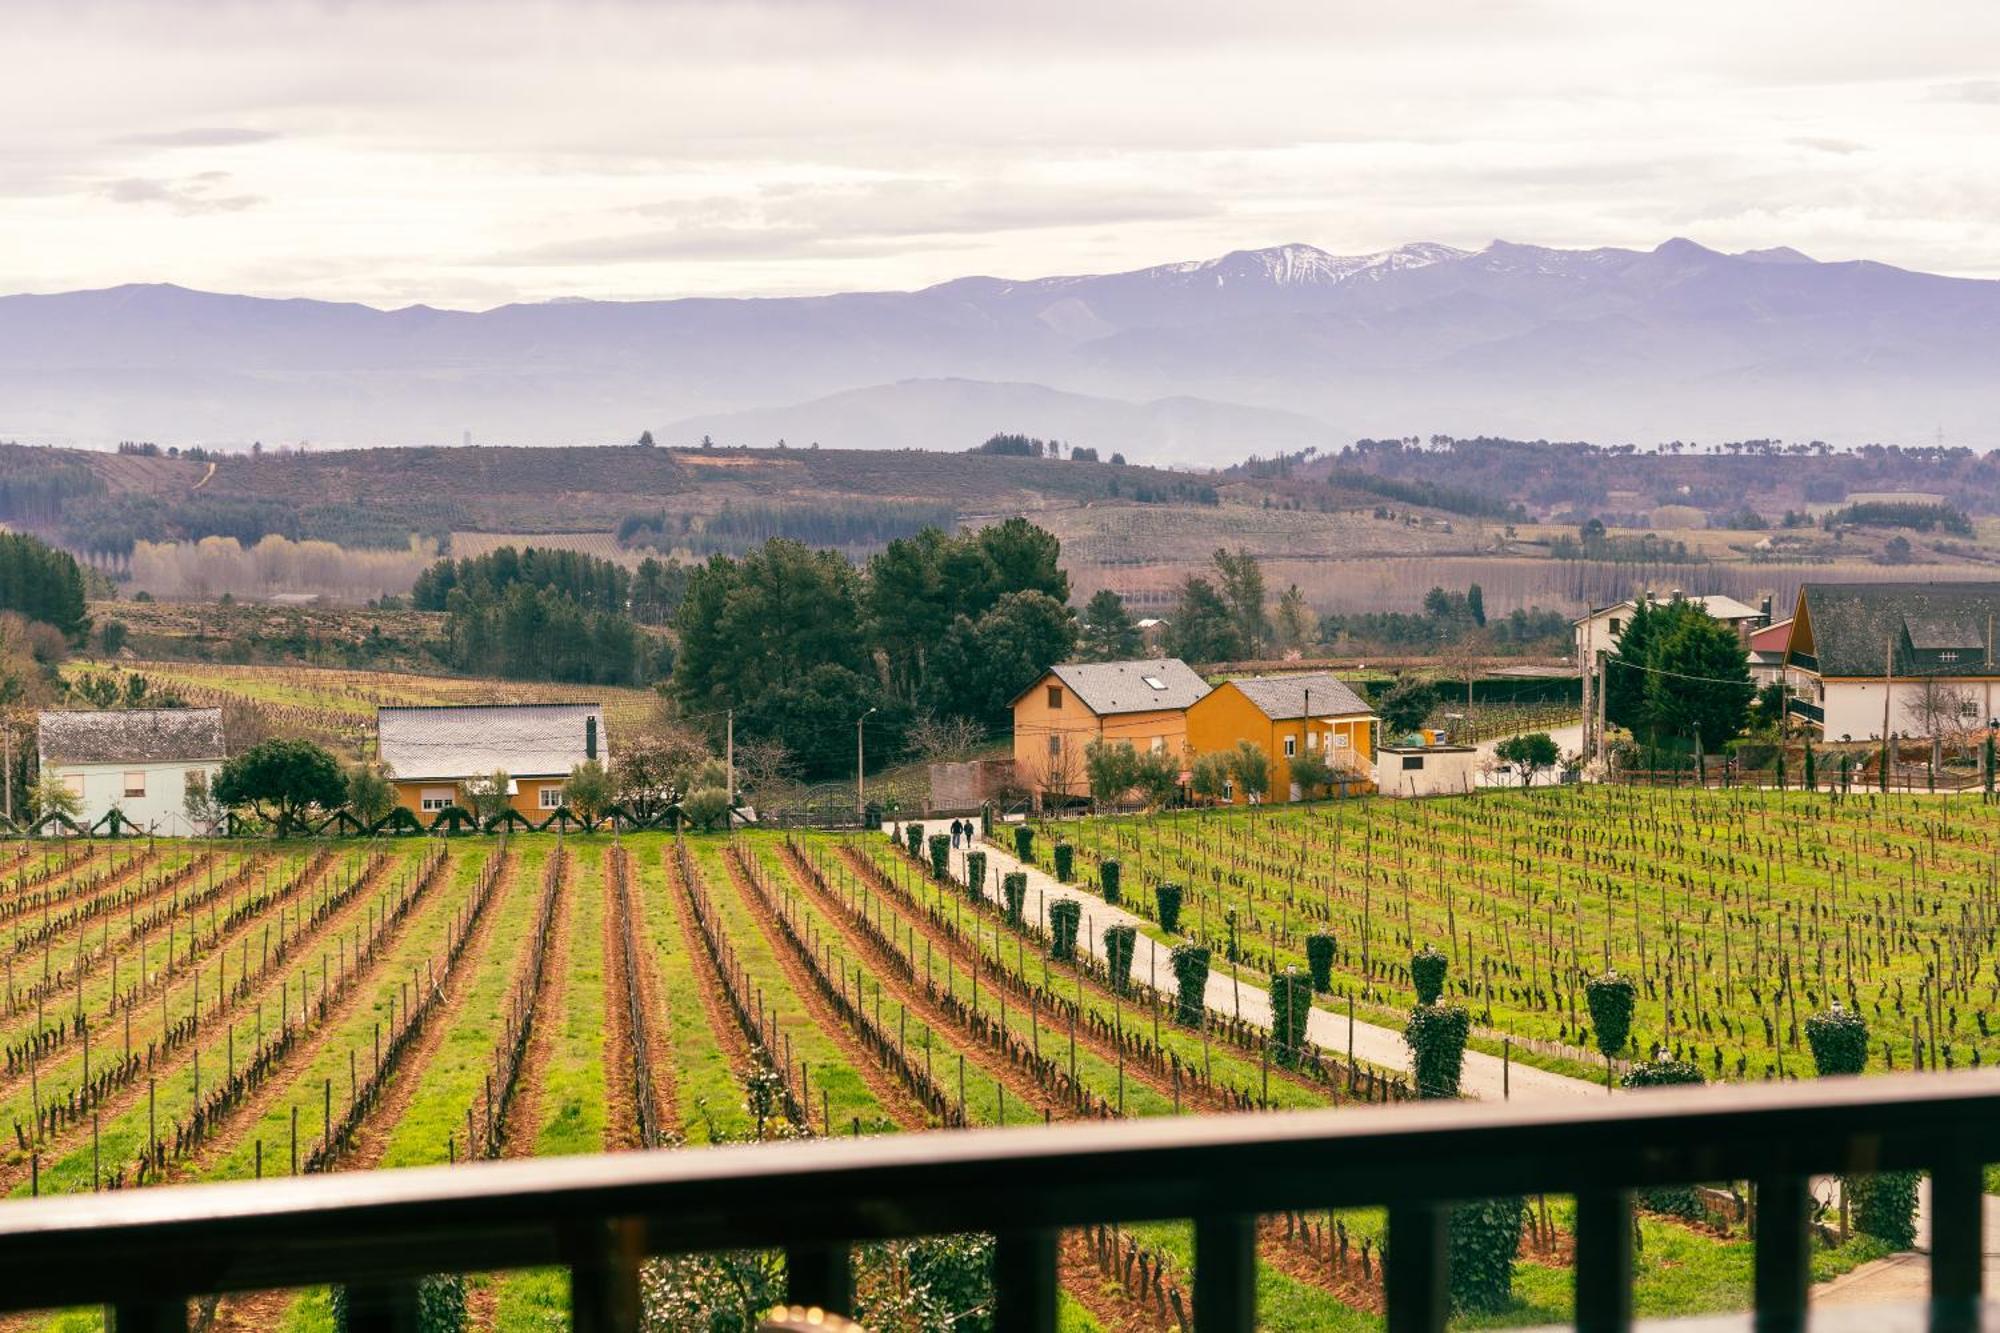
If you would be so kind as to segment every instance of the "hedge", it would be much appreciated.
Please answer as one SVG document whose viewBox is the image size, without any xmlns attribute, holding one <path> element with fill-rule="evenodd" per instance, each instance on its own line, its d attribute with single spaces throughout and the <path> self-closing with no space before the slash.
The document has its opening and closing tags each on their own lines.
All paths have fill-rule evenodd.
<svg viewBox="0 0 2000 1333">
<path fill-rule="evenodd" d="M 1914 1215 L 1918 1200 L 1919 1172 L 1896 1171 L 1842 1178 L 1855 1229 L 1904 1250 L 1915 1244 Z M 1805 1020 L 1805 1032 L 1820 1077 L 1858 1076 L 1865 1071 L 1868 1057 L 1868 1030 L 1865 1018 L 1858 1012 L 1846 1010 L 1837 1003 Z"/>
<path fill-rule="evenodd" d="M 1017 925 L 1022 924 L 1027 880 L 1025 872 L 1014 872 L 1004 876 L 1002 882 L 1006 919 L 1010 924 Z"/>
<path fill-rule="evenodd" d="M 1418 1005 L 1412 1011 L 1403 1035 L 1412 1053 L 1412 1066 L 1418 1097 L 1426 1099 L 1452 1099 L 1459 1096 L 1464 1051 L 1470 1025 L 1468 1011 L 1455 1004 Z"/>
<path fill-rule="evenodd" d="M 1103 934 L 1107 961 L 1114 989 L 1121 995 L 1129 993 L 1131 968 L 1137 932 L 1134 926 L 1127 924 L 1107 926 Z"/>
<path fill-rule="evenodd" d="M 1162 930 L 1170 934 L 1178 933 L 1178 922 L 1183 894 L 1181 886 L 1170 883 L 1162 883 L 1156 887 L 1156 903 L 1158 922 Z"/>
<path fill-rule="evenodd" d="M 1321 994 L 1330 993 L 1332 970 L 1336 949 L 1336 939 L 1331 933 L 1316 932 L 1307 936 L 1305 943 L 1306 954 L 1313 990 Z"/>
<path fill-rule="evenodd" d="M 1454 1312 L 1477 1314 L 1505 1310 L 1511 1302 L 1514 1261 L 1518 1249 L 1525 1204 L 1521 1197 L 1511 1197 L 1460 1204 L 1453 1207 L 1448 1217 L 1449 1299 Z"/>
<path fill-rule="evenodd" d="M 968 852 L 966 860 L 968 896 L 975 900 L 982 899 L 987 866 L 987 857 L 984 851 L 975 850 Z"/>
<path fill-rule="evenodd" d="M 1621 1086 L 1630 1089 L 1704 1084 L 1705 1080 L 1698 1067 L 1690 1061 L 1663 1057 L 1634 1064 L 1621 1079 Z M 1706 1213 L 1694 1184 L 1684 1184 L 1644 1188 L 1637 1191 L 1638 1201 L 1651 1211 L 1690 1220 L 1701 1220 Z"/>
<path fill-rule="evenodd" d="M 1053 859 L 1055 876 L 1059 882 L 1067 883 L 1071 880 L 1074 862 L 1074 846 L 1064 841 L 1057 841 L 1053 847 Z"/>
<path fill-rule="evenodd" d="M 465 1279 L 458 1275 L 423 1277 L 418 1284 L 417 1333 L 460 1333 L 467 1324 L 467 1303 Z M 337 1333 L 346 1333 L 350 1325 L 350 1299 L 346 1286 L 334 1286 L 331 1291 L 332 1323 Z"/>
<path fill-rule="evenodd" d="M 1178 992 L 1175 1020 L 1187 1026 L 1203 1025 L 1206 1010 L 1205 999 L 1206 984 L 1210 968 L 1210 951 L 1205 947 L 1191 943 L 1184 943 L 1171 950 L 1170 959 L 1176 977 Z"/>
<path fill-rule="evenodd" d="M 1107 904 L 1116 905 L 1120 900 L 1120 885 L 1121 865 L 1119 861 L 1114 859 L 1102 861 L 1100 869 L 1100 880 L 1102 896 Z"/>
<path fill-rule="evenodd" d="M 904 833 L 910 855 L 915 858 L 921 859 L 925 830 L 921 824 L 905 824 Z"/>
<path fill-rule="evenodd" d="M 1075 957 L 1077 935 L 1081 912 L 1081 903 L 1073 898 L 1063 897 L 1048 905 L 1048 916 L 1051 935 L 1049 953 L 1051 958 L 1058 961 L 1070 961 Z"/>
<path fill-rule="evenodd" d="M 933 877 L 942 882 L 949 880 L 949 855 L 951 848 L 951 838 L 944 834 L 932 834 L 927 841 Z"/>
<path fill-rule="evenodd" d="M 1272 1014 L 1272 1042 L 1274 1059 L 1286 1068 L 1296 1067 L 1305 1048 L 1308 1018 L 1312 1008 L 1312 990 L 1309 978 L 1299 973 L 1295 967 L 1288 967 L 1283 971 L 1270 974 L 1269 992 Z"/>
<path fill-rule="evenodd" d="M 1032 864 L 1033 856 L 1034 830 L 1026 824 L 1016 825 L 1014 832 L 1015 855 L 1021 862 Z"/>
<path fill-rule="evenodd" d="M 1631 981 L 1622 977 L 1613 969 L 1586 981 L 1586 1001 L 1591 1015 L 1595 1045 L 1609 1059 L 1624 1050 L 1629 1040 L 1636 1001 L 1636 989 Z"/>
</svg>

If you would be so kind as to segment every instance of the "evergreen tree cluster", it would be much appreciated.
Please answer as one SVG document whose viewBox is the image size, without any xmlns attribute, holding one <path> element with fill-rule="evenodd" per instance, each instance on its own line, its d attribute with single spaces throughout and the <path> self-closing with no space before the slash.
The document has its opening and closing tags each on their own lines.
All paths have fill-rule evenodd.
<svg viewBox="0 0 2000 1333">
<path fill-rule="evenodd" d="M 1689 743 L 1697 738 L 1705 752 L 1713 753 L 1744 729 L 1756 690 L 1748 672 L 1747 651 L 1737 632 L 1693 603 L 1678 599 L 1665 602 L 1645 601 L 1635 609 L 1604 672 L 1605 709 L 1608 719 L 1652 743 Z"/>
<path fill-rule="evenodd" d="M 73 643 L 80 643 L 91 625 L 86 612 L 84 576 L 75 558 L 23 533 L 0 533 L 0 611 L 10 611 L 57 628 Z"/>
<path fill-rule="evenodd" d="M 635 576 L 616 564 L 574 551 L 504 547 L 485 555 L 438 562 L 419 576 L 411 598 L 416 609 L 447 613 L 445 658 L 457 669 L 512 678 L 623 685 L 646 684 L 667 666 L 665 644 L 641 632 L 634 620 Z M 658 608 L 671 592 L 664 565 L 642 573 L 649 608 Z"/>
</svg>

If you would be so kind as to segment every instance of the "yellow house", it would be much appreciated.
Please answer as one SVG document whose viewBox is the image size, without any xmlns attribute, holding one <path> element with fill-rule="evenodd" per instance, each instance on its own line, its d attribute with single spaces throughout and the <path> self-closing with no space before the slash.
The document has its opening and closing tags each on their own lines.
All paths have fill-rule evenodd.
<svg viewBox="0 0 2000 1333">
<path fill-rule="evenodd" d="M 1270 800 L 1297 800 L 1302 793 L 1292 784 L 1290 761 L 1302 752 L 1324 753 L 1336 769 L 1352 773 L 1355 782 L 1372 782 L 1377 718 L 1350 686 L 1330 674 L 1312 674 L 1249 678 L 1223 682 L 1187 711 L 1189 745 L 1196 756 L 1231 750 L 1246 739 L 1261 748 L 1270 759 Z M 1231 789 L 1228 798 L 1241 804 L 1246 795 Z"/>
<path fill-rule="evenodd" d="M 448 805 L 467 805 L 462 789 L 467 782 L 484 781 L 499 770 L 509 775 L 508 805 L 538 824 L 563 805 L 564 783 L 573 769 L 588 760 L 609 764 L 601 705 L 594 703 L 550 703 L 546 704 L 378 707 L 378 751 L 401 806 L 427 820 Z"/>
<path fill-rule="evenodd" d="M 1052 668 L 1013 700 L 1015 780 L 1038 795 L 1083 796 L 1089 792 L 1084 753 L 1093 741 L 1130 742 L 1136 749 L 1182 754 L 1188 741 L 1187 709 L 1209 692 L 1207 682 L 1185 663 L 1173 657 L 1100 663 L 1066 664 Z"/>
</svg>

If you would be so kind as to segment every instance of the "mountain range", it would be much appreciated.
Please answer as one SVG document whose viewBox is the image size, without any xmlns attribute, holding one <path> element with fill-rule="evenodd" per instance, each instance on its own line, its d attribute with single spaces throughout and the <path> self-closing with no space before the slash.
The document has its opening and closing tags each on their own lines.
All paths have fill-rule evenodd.
<svg viewBox="0 0 2000 1333">
<path fill-rule="evenodd" d="M 919 290 L 785 298 L 515 304 L 478 312 L 255 298 L 152 285 L 0 298 L 0 437 L 51 443 L 422 444 L 627 442 L 648 428 L 663 444 L 734 443 L 962 449 L 999 430 L 1053 436 L 1154 463 L 1209 464 L 1368 436 L 1500 434 L 1620 442 L 1761 438 L 1928 441 L 1938 429 L 1971 443 L 2000 410 L 2000 283 L 1919 273 L 1869 261 L 1821 263 L 1787 247 L 1727 254 L 1678 238 L 1651 249 L 1564 250 L 1497 242 L 1475 251 L 1427 243 L 1356 257 L 1293 244 L 1117 273 L 1024 280 L 967 277 Z"/>
</svg>

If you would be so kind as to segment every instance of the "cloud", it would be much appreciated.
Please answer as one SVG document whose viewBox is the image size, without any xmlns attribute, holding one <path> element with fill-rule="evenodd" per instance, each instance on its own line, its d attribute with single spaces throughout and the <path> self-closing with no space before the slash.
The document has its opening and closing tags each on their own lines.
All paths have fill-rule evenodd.
<svg viewBox="0 0 2000 1333">
<path fill-rule="evenodd" d="M 1791 138 L 1788 142 L 1795 146 L 1806 148 L 1824 153 L 1844 156 L 1866 151 L 1868 145 L 1854 140 L 1839 138 L 1811 136 Z"/>
<path fill-rule="evenodd" d="M 1936 100 L 1965 102 L 1986 105 L 2000 105 L 2000 80 L 1974 80 L 1941 85 L 1932 90 Z"/>
<path fill-rule="evenodd" d="M 225 147 L 267 142 L 280 137 L 277 132 L 243 127 L 195 127 L 169 131 L 132 134 L 121 137 L 117 142 L 123 145 L 157 147 Z"/>
<path fill-rule="evenodd" d="M 222 193 L 220 187 L 230 180 L 229 172 L 209 171 L 176 179 L 129 177 L 106 182 L 98 189 L 101 195 L 115 203 L 134 205 L 161 204 L 184 216 L 241 212 L 265 202 L 260 196 L 238 193 Z"/>
</svg>

